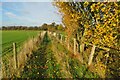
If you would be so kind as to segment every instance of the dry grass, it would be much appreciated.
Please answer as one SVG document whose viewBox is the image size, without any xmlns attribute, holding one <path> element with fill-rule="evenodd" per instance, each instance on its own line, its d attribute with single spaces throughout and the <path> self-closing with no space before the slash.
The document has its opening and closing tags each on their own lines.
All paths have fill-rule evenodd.
<svg viewBox="0 0 120 80">
<path fill-rule="evenodd" d="M 19 48 L 19 52 L 17 54 L 18 67 L 16 70 L 14 66 L 15 65 L 14 62 L 14 56 L 12 55 L 8 55 L 10 54 L 3 56 L 2 70 L 2 74 L 3 76 L 1 77 L 5 78 L 9 78 L 15 75 L 19 75 L 25 64 L 28 59 L 31 55 L 33 51 L 37 50 L 40 42 L 41 42 L 43 35 L 44 37 L 45 32 L 40 33 L 42 34 L 38 34 L 38 36 L 27 41 L 23 44 L 24 45 Z"/>
<path fill-rule="evenodd" d="M 85 66 L 87 66 L 88 60 L 89 59 L 89 56 L 91 51 L 91 47 L 82 53 L 80 53 L 76 51 L 76 54 L 75 55 L 73 50 L 73 43 L 72 43 L 73 41 L 70 42 L 70 47 L 69 47 L 70 54 L 67 55 L 65 56 L 65 53 L 60 53 L 60 52 L 57 52 L 58 50 L 53 50 L 56 51 L 56 54 L 54 54 L 57 60 L 59 61 L 60 63 L 62 63 L 65 72 L 66 71 L 66 68 L 64 67 L 64 65 L 67 65 L 67 62 L 65 62 L 66 64 L 64 64 L 63 60 L 61 60 L 65 58 L 67 59 L 68 56 L 70 58 L 71 57 L 72 59 L 77 59 L 81 64 L 85 64 Z M 99 71 L 97 71 L 95 70 L 96 68 L 94 66 L 90 66 L 89 69 L 90 71 L 98 74 Z M 67 43 L 66 42 L 62 42 L 60 40 L 57 40 L 59 42 L 55 44 L 61 43 L 63 47 L 64 46 L 64 47 L 67 47 Z M 101 77 L 105 77 L 103 76 L 105 74 L 101 75 L 103 72 L 99 74 Z M 69 71 L 68 73 L 70 73 L 70 75 L 72 75 Z M 97 67 L 97 68 L 101 68 L 101 67 Z M 56 47 L 52 48 L 55 49 Z M 100 70 L 103 70 L 103 69 L 100 69 Z M 75 49 L 78 50 L 78 49 Z M 66 49 L 67 50 L 67 48 Z M 69 66 L 69 64 L 68 65 Z M 55 41 L 54 41 L 55 42 Z M 94 69 L 94 70 L 93 70 Z"/>
<path fill-rule="evenodd" d="M 101 78 L 105 78 L 106 76 L 105 77 L 106 71 L 105 73 L 106 69 L 106 66 L 101 62 L 96 63 L 98 64 L 92 64 L 89 66 L 89 70 L 92 72 L 97 73 Z"/>
<path fill-rule="evenodd" d="M 62 51 L 63 49 L 60 50 L 57 48 L 61 46 L 59 44 L 61 43 L 57 41 L 52 42 L 55 43 L 53 45 L 55 46 L 52 46 L 52 50 L 54 51 L 53 55 L 55 59 L 57 62 L 55 62 L 61 65 L 59 66 L 62 66 L 60 70 L 60 73 L 66 73 L 64 74 L 60 74 L 65 76 L 61 78 L 71 78 L 72 75 L 71 74 L 67 68 L 69 68 L 68 61 L 64 61 L 67 60 L 68 59 L 68 55 L 67 55 L 63 52 Z M 57 45 L 56 46 L 56 44 L 57 44 Z M 63 46 L 62 45 L 62 47 L 63 47 Z M 65 48 L 64 47 L 64 49 L 65 49 Z M 66 60 L 64 60 L 64 59 L 65 59 Z M 67 66 L 67 67 L 66 68 L 66 66 Z"/>
</svg>

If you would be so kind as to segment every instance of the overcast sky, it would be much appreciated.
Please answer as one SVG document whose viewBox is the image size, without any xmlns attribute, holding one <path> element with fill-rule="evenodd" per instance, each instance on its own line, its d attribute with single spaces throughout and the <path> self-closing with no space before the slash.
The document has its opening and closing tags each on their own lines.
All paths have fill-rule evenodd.
<svg viewBox="0 0 120 80">
<path fill-rule="evenodd" d="M 46 0 L 46 2 L 44 1 L 43 3 L 42 0 L 34 0 L 34 3 L 33 1 L 32 3 L 33 0 L 4 0 L 5 1 L 1 0 L 4 2 L 0 3 L 0 6 L 2 6 L 2 9 L 0 9 L 0 15 L 2 11 L 2 16 L 1 15 L 0 17 L 2 17 L 2 24 L 4 26 L 19 25 L 35 26 L 42 25 L 44 23 L 53 23 L 51 22 L 61 23 L 61 16 L 58 11 L 56 7 L 51 4 L 53 3 L 49 1 L 51 0 Z M 40 2 L 35 2 L 36 1 L 42 1 Z M 23 1 L 23 2 L 19 2 L 19 1 Z M 28 1 L 32 1 L 31 2 L 28 2 Z M 9 1 L 8 3 L 7 1 L 8 1 Z M 12 1 L 11 3 L 10 1 Z M 26 2 L 24 1 L 27 1 L 27 2 Z"/>
</svg>

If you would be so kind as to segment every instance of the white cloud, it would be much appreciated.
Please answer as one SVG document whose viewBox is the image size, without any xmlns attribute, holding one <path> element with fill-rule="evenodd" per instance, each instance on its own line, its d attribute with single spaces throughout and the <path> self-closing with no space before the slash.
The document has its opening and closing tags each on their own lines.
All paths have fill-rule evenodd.
<svg viewBox="0 0 120 80">
<path fill-rule="evenodd" d="M 5 15 L 13 19 L 15 19 L 25 22 L 23 21 L 34 23 L 39 23 L 35 20 L 24 16 L 18 16 L 15 14 L 11 12 L 6 12 Z"/>
<path fill-rule="evenodd" d="M 57 23 L 60 23 L 61 22 L 61 18 L 60 15 L 57 14 L 57 9 L 54 8 L 54 6 L 52 6 L 51 2 L 41 2 L 35 3 L 37 2 L 24 3 L 25 2 L 21 3 L 6 3 L 4 4 L 3 13 L 3 19 L 4 25 L 6 24 L 8 25 L 7 21 L 9 21 L 9 23 L 16 24 L 21 25 L 19 24 L 23 25 L 21 24 L 36 25 L 42 25 L 44 23 L 52 23 L 53 21 Z"/>
<path fill-rule="evenodd" d="M 6 12 L 5 15 L 7 15 L 9 17 L 17 18 L 17 16 L 11 12 Z"/>
</svg>

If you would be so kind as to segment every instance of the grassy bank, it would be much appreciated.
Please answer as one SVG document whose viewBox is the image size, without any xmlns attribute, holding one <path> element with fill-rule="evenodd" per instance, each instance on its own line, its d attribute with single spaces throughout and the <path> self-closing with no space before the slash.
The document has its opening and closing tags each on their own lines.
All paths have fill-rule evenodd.
<svg viewBox="0 0 120 80">
<path fill-rule="evenodd" d="M 93 73 L 88 70 L 87 69 L 85 66 L 80 63 L 80 61 L 73 56 L 71 54 L 64 46 L 62 46 L 59 42 L 52 38 L 52 39 L 46 34 L 43 41 L 40 45 L 39 49 L 33 53 L 24 67 L 24 68 L 21 73 L 20 75 L 15 76 L 16 78 L 20 77 L 21 78 L 30 78 L 28 79 L 32 78 L 36 79 L 37 78 L 53 78 L 51 79 L 56 78 L 75 78 L 73 79 L 82 78 L 96 78 L 100 77 L 98 76 L 97 75 Z"/>
</svg>

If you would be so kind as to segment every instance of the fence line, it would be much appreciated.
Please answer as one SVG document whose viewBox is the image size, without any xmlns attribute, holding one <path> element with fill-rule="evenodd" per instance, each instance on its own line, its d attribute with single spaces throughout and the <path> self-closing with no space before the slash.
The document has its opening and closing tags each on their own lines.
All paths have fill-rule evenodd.
<svg viewBox="0 0 120 80">
<path fill-rule="evenodd" d="M 63 42 L 63 35 L 59 33 L 56 33 L 56 35 L 54 35 L 55 33 L 53 33 L 52 35 L 57 38 L 58 40 L 60 40 L 61 42 Z M 101 49 L 108 51 L 111 49 L 106 47 L 102 47 L 102 46 L 95 46 Z M 72 38 L 74 40 L 74 45 L 79 45 L 76 43 L 77 40 L 75 38 Z M 85 44 L 90 45 L 92 46 L 93 44 L 90 43 L 87 43 L 85 42 Z M 67 38 L 67 36 L 65 36 L 65 39 Z M 67 41 L 65 40 L 65 42 Z M 56 35 L 57 35 L 57 36 Z M 74 46 L 75 47 L 75 46 Z M 77 48 L 77 47 L 76 47 Z M 77 50 L 77 49 L 76 50 Z M 84 51 L 84 50 L 83 51 Z"/>
<path fill-rule="evenodd" d="M 34 37 L 26 42 L 26 43 L 23 44 L 23 46 L 21 46 L 19 51 L 17 50 L 17 46 L 20 46 L 16 43 L 13 43 L 13 47 L 12 45 L 11 50 L 13 50 L 13 54 L 12 55 L 14 56 L 9 56 L 9 54 L 3 55 L 1 56 L 5 58 L 4 59 L 1 63 L 2 63 L 2 73 L 3 73 L 2 77 L 5 78 L 5 77 L 8 78 L 12 76 L 14 74 L 20 74 L 19 71 L 20 73 L 20 69 L 21 71 L 28 57 L 30 57 L 30 55 L 31 55 L 33 50 L 36 50 L 38 45 L 40 45 L 37 43 L 40 43 L 43 38 L 45 33 L 47 32 L 45 31 L 41 32 L 40 32 L 36 38 Z M 11 52 L 12 54 L 12 51 Z"/>
<path fill-rule="evenodd" d="M 11 45 L 7 47 L 3 50 L 2 51 L 2 56 L 6 55 L 8 52 L 12 52 L 13 50 L 13 43 L 15 43 L 12 41 Z M 18 49 L 24 40 L 20 40 L 22 41 L 15 42 L 16 43 L 16 46 Z"/>
<path fill-rule="evenodd" d="M 98 45 L 93 46 L 93 44 L 85 42 L 85 43 L 82 43 L 80 44 L 78 43 L 76 38 L 72 38 L 72 44 L 71 42 L 70 39 L 68 40 L 68 37 L 66 35 L 63 35 L 61 33 L 51 32 L 51 34 L 49 35 L 54 36 L 60 43 L 67 45 L 68 50 L 70 50 L 70 48 L 73 48 L 71 50 L 74 50 L 72 51 L 75 56 L 77 53 L 82 53 L 80 55 L 82 54 L 83 58 L 84 56 L 83 57 L 84 47 L 85 47 L 85 45 L 88 45 L 91 46 L 92 48 L 90 52 L 89 55 L 86 55 L 85 53 L 84 55 L 86 55 L 86 57 L 89 57 L 87 59 L 88 62 L 87 63 L 89 65 L 90 65 L 93 59 L 93 56 L 95 52 L 97 51 L 95 50 L 96 48 L 103 49 L 105 52 L 109 52 L 111 48 L 108 48 L 108 47 L 98 46 Z M 54 34 L 56 34 L 55 36 Z M 49 32 L 50 33 L 50 32 Z M 64 38 L 65 38 L 65 39 Z M 63 40 L 64 39 L 64 40 Z M 120 50 L 119 50 L 120 51 Z"/>
<path fill-rule="evenodd" d="M 34 45 L 40 43 L 38 41 L 43 39 L 44 35 L 46 32 L 46 31 L 42 31 L 44 32 L 40 32 L 38 38 L 37 39 L 33 37 L 34 38 L 29 41 L 27 42 L 29 43 L 24 45 L 24 48 L 21 52 L 20 51 L 18 55 L 17 50 L 17 44 L 15 43 L 13 43 L 13 48 L 14 56 L 14 60 L 15 64 L 14 62 L 14 68 L 17 69 L 18 69 L 24 65 L 24 64 L 21 63 L 27 60 L 27 58 L 33 53 L 29 50 L 33 50 L 34 47 L 35 49 Z M 72 50 L 73 54 L 76 55 L 79 53 L 81 53 L 81 46 L 82 44 L 79 45 L 76 39 L 77 38 L 74 38 L 68 39 L 68 36 L 64 35 L 60 34 L 62 33 L 51 32 L 47 31 L 47 33 L 52 36 L 56 38 L 61 44 L 66 45 L 67 45 L 67 48 L 69 51 Z M 92 45 L 94 44 L 86 43 L 85 44 L 92 46 L 93 46 L 92 48 L 90 52 L 88 61 L 91 61 L 87 63 L 89 64 L 87 65 L 90 65 L 94 54 L 92 53 L 95 53 L 95 49 L 98 48 L 102 49 L 108 52 L 110 49 L 111 48 L 109 48 L 98 46 L 95 45 L 95 46 Z M 83 51 L 84 51 L 83 47 L 82 50 Z M 20 60 L 23 59 L 23 61 Z M 27 53 L 24 52 L 26 51 Z M 8 67 L 10 64 L 9 62 L 9 64 Z M 85 46 L 84 44 L 83 46 Z M 23 51 L 24 49 L 25 51 Z M 24 54 L 24 58 L 23 56 Z M 30 45 L 31 44 L 33 45 Z"/>
</svg>

